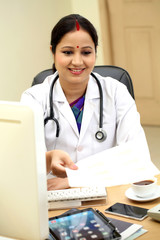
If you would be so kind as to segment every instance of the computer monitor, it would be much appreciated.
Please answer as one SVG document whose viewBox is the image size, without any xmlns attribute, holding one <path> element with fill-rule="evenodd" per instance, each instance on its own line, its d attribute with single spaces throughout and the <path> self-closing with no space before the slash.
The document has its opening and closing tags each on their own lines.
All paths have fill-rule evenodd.
<svg viewBox="0 0 160 240">
<path fill-rule="evenodd" d="M 48 237 L 48 214 L 47 197 L 46 174 L 45 151 L 43 117 L 42 113 L 38 107 L 35 109 L 23 105 L 17 102 L 4 102 L 0 101 L 0 236 L 26 240 L 43 240 Z"/>
</svg>

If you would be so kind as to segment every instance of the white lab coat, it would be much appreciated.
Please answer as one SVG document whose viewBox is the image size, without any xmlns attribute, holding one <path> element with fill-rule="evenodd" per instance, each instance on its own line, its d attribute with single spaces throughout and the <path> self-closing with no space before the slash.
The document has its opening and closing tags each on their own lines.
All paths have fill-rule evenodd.
<svg viewBox="0 0 160 240">
<path fill-rule="evenodd" d="M 100 98 L 98 86 L 94 78 L 90 76 L 86 93 L 83 116 L 80 134 L 79 133 L 74 115 L 67 101 L 60 84 L 59 80 L 55 83 L 53 91 L 53 103 L 54 113 L 60 125 L 60 133 L 59 138 L 56 138 L 56 125 L 53 120 L 48 122 L 45 127 L 45 141 L 47 150 L 60 149 L 68 152 L 74 162 L 76 162 L 86 157 L 104 150 L 121 144 L 137 138 L 141 138 L 144 144 L 146 141 L 145 135 L 140 123 L 140 117 L 133 99 L 130 95 L 125 85 L 114 79 L 109 77 L 103 77 L 95 73 L 101 83 L 103 91 L 103 128 L 107 134 L 107 139 L 103 142 L 98 142 L 95 137 L 95 133 L 97 132 L 99 124 L 99 110 Z M 57 73 L 48 77 L 47 77 L 43 83 L 32 87 L 25 91 L 22 95 L 21 102 L 33 105 L 34 104 L 40 104 L 43 110 L 45 119 L 49 114 L 49 94 L 50 86 Z"/>
</svg>

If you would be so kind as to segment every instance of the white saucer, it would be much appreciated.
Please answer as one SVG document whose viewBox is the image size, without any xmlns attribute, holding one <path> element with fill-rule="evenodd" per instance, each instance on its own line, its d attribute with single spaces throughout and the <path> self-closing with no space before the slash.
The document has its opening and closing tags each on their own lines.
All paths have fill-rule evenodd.
<svg viewBox="0 0 160 240">
<path fill-rule="evenodd" d="M 125 196 L 130 199 L 135 201 L 144 202 L 151 201 L 156 199 L 160 197 L 160 186 L 157 186 L 157 188 L 156 192 L 152 195 L 148 197 L 143 198 L 141 197 L 136 196 L 133 192 L 131 188 L 127 189 L 125 193 Z"/>
</svg>

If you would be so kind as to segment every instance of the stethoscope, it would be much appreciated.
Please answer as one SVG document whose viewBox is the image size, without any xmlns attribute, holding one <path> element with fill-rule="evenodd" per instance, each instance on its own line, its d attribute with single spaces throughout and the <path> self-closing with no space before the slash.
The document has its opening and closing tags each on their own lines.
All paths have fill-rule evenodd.
<svg viewBox="0 0 160 240">
<path fill-rule="evenodd" d="M 96 74 L 91 73 L 92 77 L 93 76 L 97 83 L 99 89 L 100 101 L 100 106 L 99 113 L 100 111 L 99 118 L 99 128 L 97 132 L 95 134 L 95 138 L 98 140 L 96 141 L 102 142 L 106 140 L 107 136 L 106 132 L 103 129 L 103 94 L 102 87 L 99 80 L 98 79 L 95 75 Z M 56 137 L 59 137 L 60 127 L 58 120 L 54 117 L 54 113 L 52 101 L 53 97 L 53 88 L 55 83 L 59 77 L 59 75 L 57 75 L 54 79 L 51 85 L 49 95 L 50 115 L 44 120 L 44 125 L 46 125 L 49 120 L 53 120 L 55 122 L 56 126 Z"/>
</svg>

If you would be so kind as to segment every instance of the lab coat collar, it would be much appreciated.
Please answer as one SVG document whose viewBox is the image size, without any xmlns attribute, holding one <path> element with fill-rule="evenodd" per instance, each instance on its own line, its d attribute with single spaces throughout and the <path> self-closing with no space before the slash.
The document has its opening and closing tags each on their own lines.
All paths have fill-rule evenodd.
<svg viewBox="0 0 160 240">
<path fill-rule="evenodd" d="M 86 94 L 86 98 L 91 99 L 99 98 L 99 89 L 96 81 L 90 74 L 90 78 L 89 80 L 87 89 Z"/>
<path fill-rule="evenodd" d="M 98 98 L 99 100 L 99 91 L 98 86 L 95 79 L 90 75 L 89 81 L 88 83 L 87 90 L 85 96 L 85 98 L 92 99 Z M 53 92 L 53 97 L 54 101 L 63 102 L 67 101 L 61 86 L 59 80 L 59 78 L 55 84 Z M 54 73 L 53 78 L 54 79 L 56 75 Z"/>
<path fill-rule="evenodd" d="M 59 78 L 55 84 L 53 92 L 53 96 L 54 102 L 57 102 L 59 111 L 66 119 L 74 131 L 75 133 L 79 138 L 79 143 L 83 137 L 92 118 L 94 111 L 94 105 L 92 102 L 93 99 L 97 99 L 98 102 L 99 100 L 99 89 L 95 79 L 91 76 L 90 76 L 85 97 L 85 104 L 82 121 L 80 136 L 79 134 L 76 121 L 72 111 L 68 102 L 60 85 Z"/>
</svg>

